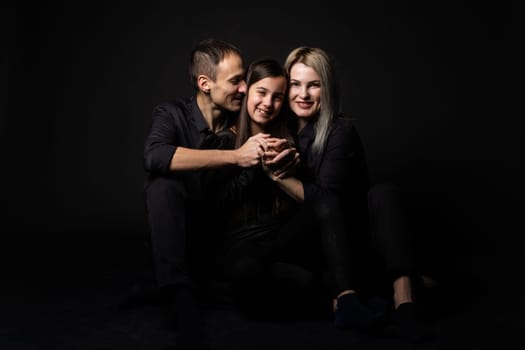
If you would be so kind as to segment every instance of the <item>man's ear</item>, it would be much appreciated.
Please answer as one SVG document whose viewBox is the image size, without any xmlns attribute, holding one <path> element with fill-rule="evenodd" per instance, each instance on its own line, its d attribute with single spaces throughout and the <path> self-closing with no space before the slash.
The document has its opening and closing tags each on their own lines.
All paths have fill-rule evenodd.
<svg viewBox="0 0 525 350">
<path fill-rule="evenodd" d="M 210 86 L 209 84 L 210 80 L 208 76 L 204 75 L 199 75 L 197 79 L 199 90 L 206 94 L 209 94 L 210 90 Z"/>
</svg>

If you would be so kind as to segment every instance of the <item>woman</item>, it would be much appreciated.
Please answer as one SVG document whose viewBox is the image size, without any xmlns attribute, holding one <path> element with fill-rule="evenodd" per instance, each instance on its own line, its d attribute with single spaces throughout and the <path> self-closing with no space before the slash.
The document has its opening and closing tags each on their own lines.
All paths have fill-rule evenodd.
<svg viewBox="0 0 525 350">
<path fill-rule="evenodd" d="M 268 174 L 291 198 L 306 205 L 313 203 L 329 203 L 331 212 L 344 219 L 341 223 L 333 224 L 330 233 L 345 251 L 338 256 L 351 258 L 352 271 L 346 269 L 341 275 L 342 282 L 338 283 L 333 302 L 336 326 L 343 328 L 361 326 L 362 317 L 354 318 L 355 312 L 359 315 L 364 312 L 356 291 L 361 290 L 369 294 L 378 292 L 370 288 L 372 284 L 378 284 L 376 271 L 382 271 L 392 291 L 393 319 L 399 327 L 402 335 L 414 340 L 421 335 L 418 328 L 412 276 L 415 272 L 410 233 L 403 221 L 404 215 L 401 211 L 398 189 L 390 185 L 376 185 L 369 191 L 367 170 L 363 149 L 357 130 L 350 120 L 343 117 L 338 110 L 339 103 L 334 68 L 328 54 L 320 48 L 298 47 L 290 52 L 285 62 L 290 81 L 288 95 L 289 107 L 295 118 L 294 133 L 301 160 L 301 168 L 296 177 L 282 177 L 276 172 Z M 365 313 L 364 319 L 373 318 L 374 313 Z M 372 225 L 368 227 L 369 213 Z M 343 279 L 343 273 L 347 273 L 347 278 Z"/>
</svg>

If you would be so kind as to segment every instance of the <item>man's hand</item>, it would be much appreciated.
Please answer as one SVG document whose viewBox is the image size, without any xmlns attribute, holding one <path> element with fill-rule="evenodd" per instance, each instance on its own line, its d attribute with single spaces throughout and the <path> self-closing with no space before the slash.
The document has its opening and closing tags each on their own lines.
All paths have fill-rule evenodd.
<svg viewBox="0 0 525 350">
<path fill-rule="evenodd" d="M 268 134 L 259 133 L 251 137 L 239 148 L 235 150 L 236 158 L 236 162 L 238 166 L 243 167 L 251 167 L 259 164 L 266 151 L 268 148 L 268 143 L 267 139 L 271 136 Z"/>
</svg>

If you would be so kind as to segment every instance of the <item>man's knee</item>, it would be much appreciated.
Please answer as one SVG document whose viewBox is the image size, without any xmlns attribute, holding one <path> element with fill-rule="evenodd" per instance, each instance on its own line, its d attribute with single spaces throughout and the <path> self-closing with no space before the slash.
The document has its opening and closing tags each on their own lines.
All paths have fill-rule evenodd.
<svg viewBox="0 0 525 350">
<path fill-rule="evenodd" d="M 179 179 L 172 177 L 158 177 L 154 179 L 149 180 L 145 188 L 145 193 L 146 197 L 156 197 L 159 199 L 166 195 L 175 196 L 181 198 L 187 198 L 187 190 L 185 184 Z"/>
<path fill-rule="evenodd" d="M 189 221 L 189 211 L 185 191 L 184 184 L 178 181 L 172 179 L 159 177 L 149 183 L 145 190 L 145 206 L 152 237 L 155 240 L 160 240 L 161 244 L 157 249 L 164 250 L 168 248 L 163 246 L 174 240 L 183 240 L 179 243 L 184 243 L 186 238 L 186 232 Z"/>
</svg>

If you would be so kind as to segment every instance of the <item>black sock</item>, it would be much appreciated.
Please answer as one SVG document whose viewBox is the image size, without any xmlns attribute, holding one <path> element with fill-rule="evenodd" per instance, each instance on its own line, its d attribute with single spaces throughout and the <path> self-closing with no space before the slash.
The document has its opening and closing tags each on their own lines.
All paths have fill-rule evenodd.
<svg viewBox="0 0 525 350">
<path fill-rule="evenodd" d="M 406 340 L 413 343 L 423 342 L 430 334 L 420 318 L 417 307 L 417 304 L 413 302 L 407 302 L 399 305 L 395 310 L 392 317 L 393 321 L 399 329 L 399 335 Z"/>
<path fill-rule="evenodd" d="M 343 295 L 338 298 L 336 311 L 335 312 L 335 326 L 342 329 L 353 328 L 360 330 L 369 330 L 383 317 L 384 313 L 379 310 L 375 310 L 369 307 L 354 293 L 353 293 Z"/>
</svg>

